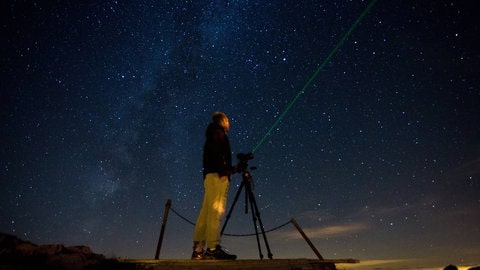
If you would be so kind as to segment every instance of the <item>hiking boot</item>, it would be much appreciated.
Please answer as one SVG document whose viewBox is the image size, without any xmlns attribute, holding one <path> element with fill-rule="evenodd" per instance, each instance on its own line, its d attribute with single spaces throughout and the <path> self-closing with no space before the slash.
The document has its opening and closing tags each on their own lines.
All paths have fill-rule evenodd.
<svg viewBox="0 0 480 270">
<path fill-rule="evenodd" d="M 228 253 L 224 251 L 220 245 L 217 245 L 214 251 L 209 248 L 207 249 L 204 255 L 204 258 L 208 260 L 234 260 L 238 257 L 235 255 L 233 255 Z"/>
<path fill-rule="evenodd" d="M 192 260 L 203 260 L 205 255 L 205 252 L 203 250 L 200 252 L 198 252 L 194 250 L 191 257 Z"/>
</svg>

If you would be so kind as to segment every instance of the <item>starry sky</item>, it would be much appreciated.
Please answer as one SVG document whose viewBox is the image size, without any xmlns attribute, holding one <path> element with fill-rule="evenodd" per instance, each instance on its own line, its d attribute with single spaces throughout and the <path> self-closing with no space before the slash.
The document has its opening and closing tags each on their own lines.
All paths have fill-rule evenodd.
<svg viewBox="0 0 480 270">
<path fill-rule="evenodd" d="M 248 163 L 258 168 L 252 174 L 255 185 L 254 192 L 266 230 L 295 218 L 325 258 L 346 258 L 429 267 L 480 263 L 480 76 L 480 28 L 477 1 L 379 1 L 361 18 L 370 1 L 3 1 L 1 5 L 0 154 L 0 231 L 39 244 L 89 245 L 94 252 L 116 257 L 154 258 L 166 199 L 172 199 L 172 208 L 194 222 L 203 196 L 201 161 L 205 130 L 214 111 L 225 111 L 230 118 L 232 154 L 255 150 L 255 158 Z M 194 227 L 170 211 L 160 258 L 190 258 Z M 267 234 L 273 258 L 316 258 L 314 254 L 291 224 Z M 255 237 L 223 237 L 223 244 L 241 259 L 259 258 Z M 235 208 L 225 232 L 235 234 L 253 233 L 252 215 L 244 213 L 242 197 Z M 234 174 L 229 191 L 229 207 L 242 177 Z"/>
</svg>

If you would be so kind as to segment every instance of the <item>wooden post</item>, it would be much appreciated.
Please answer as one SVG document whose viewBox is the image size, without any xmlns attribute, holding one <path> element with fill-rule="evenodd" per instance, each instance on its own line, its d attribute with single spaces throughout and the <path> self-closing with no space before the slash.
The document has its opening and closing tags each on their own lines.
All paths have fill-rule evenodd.
<svg viewBox="0 0 480 270">
<path fill-rule="evenodd" d="M 307 236 L 303 231 L 299 225 L 293 217 L 291 220 L 291 222 L 296 228 L 300 233 L 305 240 L 320 260 L 325 260 L 310 240 Z"/>
<path fill-rule="evenodd" d="M 155 260 L 158 260 L 160 252 L 166 225 L 170 208 L 171 206 L 171 199 L 168 199 L 166 204 L 165 207 L 164 215 L 162 220 L 162 224 L 159 239 L 155 255 Z"/>
</svg>

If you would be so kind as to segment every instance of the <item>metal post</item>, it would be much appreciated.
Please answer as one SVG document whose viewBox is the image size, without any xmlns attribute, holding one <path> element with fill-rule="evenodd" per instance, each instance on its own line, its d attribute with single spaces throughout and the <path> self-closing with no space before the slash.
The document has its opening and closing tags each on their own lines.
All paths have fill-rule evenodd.
<svg viewBox="0 0 480 270">
<path fill-rule="evenodd" d="M 171 206 L 171 199 L 168 199 L 166 204 L 165 206 L 165 210 L 164 215 L 162 220 L 162 224 L 159 239 L 155 255 L 155 259 L 158 260 L 160 252 L 166 225 L 170 208 Z"/>
<path fill-rule="evenodd" d="M 303 231 L 300 226 L 293 217 L 291 220 L 291 222 L 296 228 L 300 233 L 305 240 L 320 260 L 325 260 L 310 240 Z"/>
</svg>

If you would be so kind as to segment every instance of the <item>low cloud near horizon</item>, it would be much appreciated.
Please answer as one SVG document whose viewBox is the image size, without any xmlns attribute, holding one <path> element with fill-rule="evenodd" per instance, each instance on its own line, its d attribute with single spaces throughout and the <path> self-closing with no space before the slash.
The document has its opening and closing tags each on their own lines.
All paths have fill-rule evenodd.
<svg viewBox="0 0 480 270">
<path fill-rule="evenodd" d="M 322 238 L 337 237 L 346 236 L 357 233 L 367 230 L 370 226 L 365 223 L 352 223 L 350 224 L 343 224 L 310 228 L 306 228 L 302 229 L 309 238 L 313 239 L 318 238 Z M 293 229 L 288 231 L 279 233 L 283 239 L 287 240 L 292 239 L 290 240 L 300 239 L 302 238 L 301 234 L 296 230 Z"/>
</svg>

